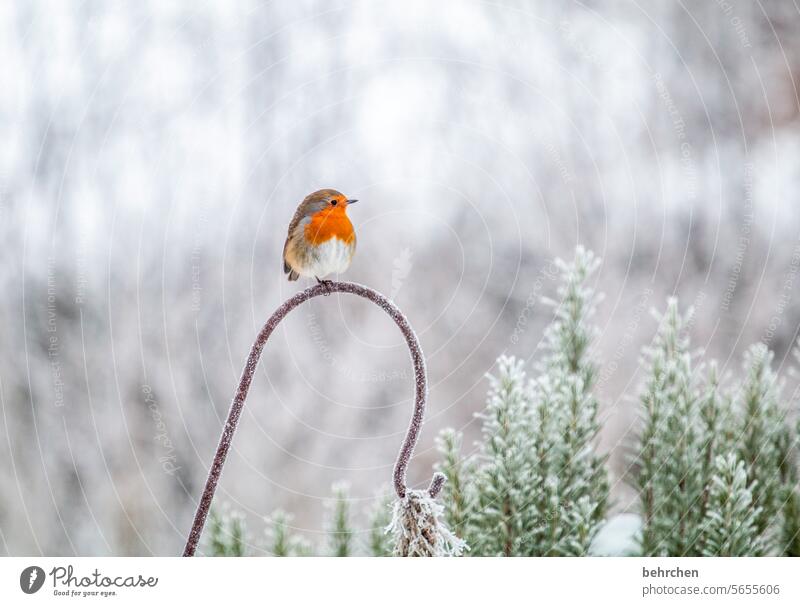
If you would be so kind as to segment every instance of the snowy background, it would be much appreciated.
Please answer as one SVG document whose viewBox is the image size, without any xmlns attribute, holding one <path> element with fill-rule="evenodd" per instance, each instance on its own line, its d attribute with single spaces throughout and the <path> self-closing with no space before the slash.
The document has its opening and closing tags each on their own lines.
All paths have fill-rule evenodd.
<svg viewBox="0 0 800 606">
<path fill-rule="evenodd" d="M 409 479 L 420 485 L 430 478 L 435 432 L 449 425 L 466 431 L 468 447 L 479 429 L 472 415 L 484 406 L 487 373 L 501 352 L 533 358 L 548 316 L 536 298 L 553 292 L 553 260 L 583 243 L 605 259 L 595 285 L 607 295 L 600 312 L 602 450 L 610 453 L 615 511 L 627 509 L 632 493 L 623 481 L 635 412 L 639 349 L 655 332 L 649 309 L 674 293 L 696 309 L 692 339 L 733 373 L 747 344 L 763 339 L 782 368 L 800 326 L 800 92 L 800 10 L 792 0 L 633 3 L 609 1 L 201 2 L 1 2 L 0 6 L 0 484 L 0 553 L 15 555 L 179 554 L 244 360 L 259 325 L 299 285 L 286 282 L 279 261 L 287 223 L 304 194 L 331 186 L 363 201 L 351 209 L 360 248 L 347 277 L 390 294 L 416 327 L 427 355 L 431 390 L 427 422 Z M 366 509 L 386 484 L 412 406 L 411 368 L 400 334 L 385 315 L 365 302 L 336 296 L 315 300 L 292 314 L 268 344 L 217 494 L 256 520 L 279 506 L 296 513 L 295 524 L 312 539 L 322 529 L 323 503 L 336 479 L 350 482 L 355 510 Z"/>
</svg>

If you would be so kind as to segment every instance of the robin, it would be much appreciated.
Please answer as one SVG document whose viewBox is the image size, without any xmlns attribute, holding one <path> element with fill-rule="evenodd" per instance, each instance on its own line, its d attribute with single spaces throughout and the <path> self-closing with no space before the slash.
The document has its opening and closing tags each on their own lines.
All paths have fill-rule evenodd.
<svg viewBox="0 0 800 606">
<path fill-rule="evenodd" d="M 296 281 L 300 276 L 313 277 L 320 283 L 329 284 L 331 280 L 322 280 L 327 274 L 344 272 L 349 266 L 355 252 L 356 244 L 355 232 L 346 212 L 348 206 L 357 202 L 332 189 L 321 189 L 307 196 L 299 205 L 290 223 L 283 253 L 284 269 L 289 281 Z"/>
</svg>

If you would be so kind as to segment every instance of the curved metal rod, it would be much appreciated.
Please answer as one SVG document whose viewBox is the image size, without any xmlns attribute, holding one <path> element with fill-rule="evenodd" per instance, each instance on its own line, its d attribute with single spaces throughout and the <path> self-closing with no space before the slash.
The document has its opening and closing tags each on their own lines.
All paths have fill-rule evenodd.
<svg viewBox="0 0 800 606">
<path fill-rule="evenodd" d="M 394 489 L 400 499 L 404 498 L 407 492 L 406 471 L 421 429 L 427 397 L 427 382 L 425 360 L 416 335 L 402 312 L 387 298 L 374 290 L 356 283 L 332 281 L 318 284 L 298 293 L 287 300 L 273 313 L 259 333 L 252 347 L 246 363 L 220 439 L 182 556 L 194 556 L 200 538 L 233 436 L 237 426 L 252 379 L 265 344 L 274 330 L 290 311 L 312 298 L 336 292 L 358 295 L 376 304 L 390 316 L 401 330 L 410 352 L 414 368 L 415 384 L 415 401 L 413 414 L 394 467 L 393 476 Z M 435 497 L 441 489 L 444 477 L 435 473 L 429 489 L 430 496 Z"/>
</svg>

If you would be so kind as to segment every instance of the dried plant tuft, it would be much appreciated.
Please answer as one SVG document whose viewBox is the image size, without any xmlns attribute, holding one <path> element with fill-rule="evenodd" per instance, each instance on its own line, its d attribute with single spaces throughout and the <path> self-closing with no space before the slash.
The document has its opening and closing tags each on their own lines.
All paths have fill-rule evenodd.
<svg viewBox="0 0 800 606">
<path fill-rule="evenodd" d="M 396 501 L 389 529 L 395 540 L 394 556 L 407 557 L 437 557 L 460 556 L 467 547 L 465 542 L 453 534 L 442 522 L 443 508 L 431 495 L 430 491 L 409 491 L 405 497 Z"/>
</svg>

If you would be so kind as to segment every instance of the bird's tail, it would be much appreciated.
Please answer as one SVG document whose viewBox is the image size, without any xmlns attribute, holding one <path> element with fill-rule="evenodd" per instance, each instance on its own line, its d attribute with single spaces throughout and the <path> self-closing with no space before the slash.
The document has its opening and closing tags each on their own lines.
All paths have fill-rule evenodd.
<svg viewBox="0 0 800 606">
<path fill-rule="evenodd" d="M 288 281 L 295 281 L 299 279 L 299 275 L 284 259 L 283 267 L 284 273 L 288 274 Z"/>
</svg>

